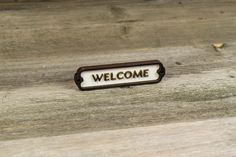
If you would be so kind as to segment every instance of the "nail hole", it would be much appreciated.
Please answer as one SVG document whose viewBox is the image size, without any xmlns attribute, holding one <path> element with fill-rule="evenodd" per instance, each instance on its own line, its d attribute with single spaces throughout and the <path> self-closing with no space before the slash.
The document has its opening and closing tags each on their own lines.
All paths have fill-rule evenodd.
<svg viewBox="0 0 236 157">
<path fill-rule="evenodd" d="M 182 65 L 182 63 L 180 62 L 174 62 L 178 65 Z"/>
</svg>

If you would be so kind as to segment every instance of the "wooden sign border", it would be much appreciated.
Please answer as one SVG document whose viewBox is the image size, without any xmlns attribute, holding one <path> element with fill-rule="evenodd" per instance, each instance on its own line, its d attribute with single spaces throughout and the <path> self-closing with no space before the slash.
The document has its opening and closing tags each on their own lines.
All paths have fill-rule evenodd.
<svg viewBox="0 0 236 157">
<path fill-rule="evenodd" d="M 95 90 L 100 89 L 112 88 L 130 86 L 141 85 L 148 84 L 159 83 L 162 79 L 165 74 L 165 69 L 162 63 L 158 60 L 151 60 L 147 61 L 132 62 L 124 63 L 110 64 L 102 65 L 88 66 L 80 67 L 77 71 L 74 76 L 74 80 L 76 84 L 81 91 Z M 147 81 L 138 82 L 128 83 L 124 83 L 109 85 L 105 85 L 93 87 L 81 87 L 81 83 L 83 82 L 83 78 L 81 77 L 81 73 L 85 71 L 99 70 L 106 69 L 124 68 L 129 67 L 141 66 L 145 66 L 146 65 L 159 65 L 160 68 L 157 71 L 158 75 L 159 73 L 159 77 L 157 80 Z"/>
</svg>

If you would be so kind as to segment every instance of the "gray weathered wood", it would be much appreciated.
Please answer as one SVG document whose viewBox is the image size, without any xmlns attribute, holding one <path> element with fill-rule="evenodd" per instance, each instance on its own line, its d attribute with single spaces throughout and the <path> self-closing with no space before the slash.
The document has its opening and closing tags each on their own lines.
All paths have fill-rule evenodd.
<svg viewBox="0 0 236 157">
<path fill-rule="evenodd" d="M 64 157 L 123 157 L 128 157 L 132 156 L 139 157 L 190 157 L 235 157 L 236 153 L 236 118 L 225 118 L 213 120 L 185 123 L 180 123 L 156 126 L 144 127 L 110 131 L 104 131 L 89 133 L 66 135 L 51 137 L 43 137 L 31 139 L 16 140 L 4 142 L 0 142 L 1 157 L 39 157 L 43 156 Z"/>
<path fill-rule="evenodd" d="M 236 57 L 235 53 L 236 47 L 236 2 L 232 0 L 207 0 L 203 1 L 197 0 L 188 1 L 184 0 L 179 3 L 173 0 L 161 1 L 143 1 L 139 0 L 129 1 L 72 1 L 29 3 L 0 3 L 0 140 L 7 140 L 45 136 L 60 135 L 101 130 L 114 129 L 161 124 L 165 123 L 191 121 L 202 119 L 236 116 Z M 73 76 L 78 66 L 131 61 L 147 60 L 150 59 L 160 59 L 166 67 L 167 73 L 165 78 L 160 84 L 86 92 L 78 91 L 73 81 Z M 216 42 L 223 42 L 227 45 L 218 51 L 213 50 L 211 44 Z"/>
</svg>

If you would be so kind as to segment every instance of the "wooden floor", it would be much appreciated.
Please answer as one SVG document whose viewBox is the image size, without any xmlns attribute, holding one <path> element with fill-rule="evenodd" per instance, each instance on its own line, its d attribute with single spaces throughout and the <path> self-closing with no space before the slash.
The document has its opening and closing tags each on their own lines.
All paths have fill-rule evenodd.
<svg viewBox="0 0 236 157">
<path fill-rule="evenodd" d="M 39 0 L 0 0 L 0 157 L 20 156 L 24 157 L 43 156 L 128 156 L 137 156 L 200 157 L 236 157 L 236 31 L 236 0 L 230 0 L 119 0 L 70 0 L 66 1 L 58 0 L 47 1 Z M 79 66 L 135 61 L 150 60 L 148 59 L 158 59 L 162 61 L 168 72 L 160 84 L 138 86 L 127 88 L 118 88 L 85 92 L 79 91 L 73 81 L 73 76 Z M 212 47 L 212 43 L 225 43 L 224 47 L 219 50 Z"/>
</svg>

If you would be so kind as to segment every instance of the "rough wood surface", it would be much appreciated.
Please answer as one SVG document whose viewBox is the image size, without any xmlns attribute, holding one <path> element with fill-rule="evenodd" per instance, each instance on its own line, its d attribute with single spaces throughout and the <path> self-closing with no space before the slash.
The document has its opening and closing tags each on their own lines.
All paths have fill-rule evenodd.
<svg viewBox="0 0 236 157">
<path fill-rule="evenodd" d="M 124 0 L 102 1 L 91 0 L 87 1 L 77 0 L 79 1 L 38 2 L 0 3 L 0 141 L 47 136 L 62 135 L 85 132 L 146 126 L 175 122 L 182 122 L 225 117 L 236 117 L 236 7 L 236 0 L 184 0 L 180 1 L 170 0 L 134 0 L 128 1 Z M 78 90 L 73 81 L 73 75 L 79 66 L 132 61 L 148 60 L 149 59 L 160 59 L 164 64 L 168 73 L 160 84 L 139 86 L 128 88 L 121 88 L 83 92 Z M 211 44 L 220 42 L 227 43 L 223 49 L 215 50 Z M 205 147 L 210 149 L 219 148 L 214 146 Z M 180 130 L 175 131 L 177 137 Z"/>
<path fill-rule="evenodd" d="M 0 142 L 1 157 L 45 157 L 47 156 L 60 157 L 128 157 L 132 156 L 139 157 L 190 157 L 235 157 L 236 153 L 236 118 L 225 118 L 213 120 L 185 123 L 180 123 L 156 126 L 116 130 L 110 131 L 103 131 L 91 133 L 85 133 L 69 135 L 65 135 L 52 137 L 43 137 L 31 139 L 16 140 L 4 142 Z"/>
</svg>

